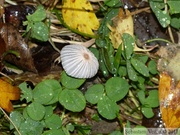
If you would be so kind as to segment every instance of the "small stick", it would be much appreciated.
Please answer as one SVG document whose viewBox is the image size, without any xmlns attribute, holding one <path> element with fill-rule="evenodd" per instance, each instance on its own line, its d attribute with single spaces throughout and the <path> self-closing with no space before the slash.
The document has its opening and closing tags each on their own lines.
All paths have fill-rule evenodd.
<svg viewBox="0 0 180 135">
<path fill-rule="evenodd" d="M 150 10 L 150 7 L 145 7 L 147 8 L 144 8 L 131 12 L 131 15 L 135 15 L 141 13 L 141 12 Z"/>
<path fill-rule="evenodd" d="M 172 32 L 172 30 L 170 26 L 168 26 L 168 31 L 170 38 L 173 44 L 175 42 L 174 39 Z M 165 6 L 165 10 L 168 14 L 168 11 L 167 0 L 164 0 Z"/>
<path fill-rule="evenodd" d="M 0 106 L 0 109 L 6 117 L 12 124 L 16 130 L 19 135 L 21 135 L 21 134 L 16 126 L 10 118 L 2 108 Z"/>
</svg>

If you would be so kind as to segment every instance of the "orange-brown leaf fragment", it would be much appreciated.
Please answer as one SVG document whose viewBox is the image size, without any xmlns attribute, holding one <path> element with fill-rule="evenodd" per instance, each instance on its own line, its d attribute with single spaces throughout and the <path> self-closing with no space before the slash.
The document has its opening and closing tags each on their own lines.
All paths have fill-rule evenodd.
<svg viewBox="0 0 180 135">
<path fill-rule="evenodd" d="M 160 109 L 161 110 L 162 118 L 162 119 L 164 123 L 166 128 L 179 128 L 180 126 L 180 81 L 179 81 L 176 83 L 172 77 L 167 73 L 166 72 L 162 72 L 160 75 L 159 90 Z"/>
<path fill-rule="evenodd" d="M 10 112 L 13 110 L 13 106 L 11 102 L 11 100 L 16 100 L 20 99 L 20 89 L 18 87 L 14 86 L 13 86 L 9 83 L 1 79 L 0 80 L 0 107 L 4 109 L 5 111 Z"/>
</svg>

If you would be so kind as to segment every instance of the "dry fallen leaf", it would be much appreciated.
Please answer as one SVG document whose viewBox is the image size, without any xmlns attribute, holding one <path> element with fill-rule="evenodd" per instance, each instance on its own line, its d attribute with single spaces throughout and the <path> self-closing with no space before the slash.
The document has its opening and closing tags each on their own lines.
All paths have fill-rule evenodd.
<svg viewBox="0 0 180 135">
<path fill-rule="evenodd" d="M 37 72 L 36 68 L 34 64 L 34 59 L 32 57 L 31 51 L 28 45 L 25 41 L 25 39 L 23 39 L 22 35 L 18 32 L 17 28 L 12 25 L 8 24 L 0 24 L 0 39 L 1 37 L 5 44 L 6 51 L 12 50 L 18 52 L 20 57 L 20 58 L 12 54 L 9 54 L 4 57 L 3 60 L 5 60 L 12 64 L 13 64 L 23 69 L 30 71 Z"/>
<path fill-rule="evenodd" d="M 180 61 L 179 63 L 180 55 L 180 45 L 178 44 L 170 44 L 166 46 L 161 46 L 157 52 L 156 53 L 160 58 L 158 60 L 157 67 L 160 72 L 165 71 L 169 73 L 169 75 L 177 81 L 180 80 Z"/>
<path fill-rule="evenodd" d="M 119 46 L 122 42 L 122 35 L 123 33 L 127 33 L 131 35 L 132 37 L 134 34 L 133 19 L 129 10 L 125 10 L 125 13 L 121 7 L 119 12 L 118 14 L 119 15 L 115 17 L 113 21 L 114 26 L 113 27 L 109 26 L 108 26 L 111 31 L 110 35 L 109 36 L 113 44 L 114 48 L 118 48 Z"/>
<path fill-rule="evenodd" d="M 77 29 L 81 32 L 92 35 L 94 35 L 93 31 L 91 30 L 97 30 L 99 27 L 99 22 L 93 10 L 92 6 L 90 2 L 86 0 L 64 0 L 63 4 L 62 11 L 63 18 L 66 24 L 72 28 Z"/>
<path fill-rule="evenodd" d="M 117 49 L 122 42 L 122 37 L 123 33 L 127 33 L 131 35 L 133 38 L 134 36 L 134 25 L 132 16 L 129 10 L 126 9 L 125 12 L 121 7 L 118 14 L 114 19 L 113 22 L 113 26 L 108 25 L 108 27 L 111 31 L 109 36 L 111 40 L 114 47 L 115 48 Z M 134 50 L 135 51 L 149 51 L 153 49 L 153 47 L 149 49 L 143 49 L 139 48 L 135 43 Z"/>
<path fill-rule="evenodd" d="M 16 100 L 20 99 L 20 91 L 18 87 L 14 86 L 13 86 L 9 83 L 1 79 L 0 80 L 0 107 L 4 109 L 5 111 L 10 112 L 13 110 L 13 106 L 10 100 Z"/>
<path fill-rule="evenodd" d="M 160 76 L 159 89 L 159 94 L 160 108 L 162 116 L 162 119 L 164 123 L 166 128 L 179 128 L 180 126 L 180 81 L 176 82 L 175 81 L 167 72 L 161 72 Z"/>
</svg>

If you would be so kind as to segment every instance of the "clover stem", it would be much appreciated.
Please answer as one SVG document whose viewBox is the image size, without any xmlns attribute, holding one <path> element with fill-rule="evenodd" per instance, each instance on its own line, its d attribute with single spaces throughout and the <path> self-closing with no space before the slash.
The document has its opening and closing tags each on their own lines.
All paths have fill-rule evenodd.
<svg viewBox="0 0 180 135">
<path fill-rule="evenodd" d="M 150 39 L 145 42 L 145 44 L 148 43 L 156 41 L 163 41 L 164 42 L 171 43 L 171 42 L 165 39 L 160 38 L 156 38 L 154 39 Z"/>
<path fill-rule="evenodd" d="M 139 103 L 138 102 L 135 98 L 131 90 L 130 89 L 128 95 L 130 96 L 132 101 L 135 105 L 137 107 L 139 107 Z M 140 110 L 139 108 L 138 110 Z"/>
<path fill-rule="evenodd" d="M 173 43 L 175 42 L 174 39 L 171 28 L 168 24 L 168 31 L 170 38 Z M 165 6 L 165 10 L 169 15 L 168 11 L 167 0 L 164 0 Z"/>
<path fill-rule="evenodd" d="M 117 113 L 117 117 L 119 121 L 121 127 L 122 125 L 123 127 L 122 117 L 121 119 L 120 113 Z"/>
</svg>

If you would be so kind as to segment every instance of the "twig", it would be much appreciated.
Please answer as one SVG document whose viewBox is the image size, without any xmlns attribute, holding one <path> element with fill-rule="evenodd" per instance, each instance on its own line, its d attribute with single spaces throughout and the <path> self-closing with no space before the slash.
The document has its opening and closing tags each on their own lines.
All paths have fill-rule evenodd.
<svg viewBox="0 0 180 135">
<path fill-rule="evenodd" d="M 18 129 L 14 123 L 6 113 L 0 106 L 0 109 L 6 117 L 11 123 L 14 127 L 19 135 L 21 135 L 20 131 Z"/>
<path fill-rule="evenodd" d="M 168 26 L 168 31 L 170 38 L 173 44 L 174 42 L 175 44 L 174 38 L 172 32 L 172 30 L 170 26 Z"/>
<path fill-rule="evenodd" d="M 54 49 L 55 50 L 59 53 L 60 53 L 60 51 L 56 46 L 53 41 L 51 37 L 50 36 L 49 41 L 50 43 Z"/>
<path fill-rule="evenodd" d="M 11 0 L 6 0 L 4 1 L 12 5 L 17 5 L 17 3 Z"/>
<path fill-rule="evenodd" d="M 95 43 L 95 39 L 92 39 L 85 42 L 80 42 L 67 40 L 55 38 L 51 38 L 53 42 L 62 43 L 76 44 L 80 44 L 86 47 L 90 47 L 91 45 Z"/>
<path fill-rule="evenodd" d="M 135 15 L 140 13 L 144 11 L 150 10 L 150 7 L 145 7 L 147 8 L 141 8 L 143 9 L 136 10 L 132 12 L 131 11 L 131 15 Z"/>
<path fill-rule="evenodd" d="M 1 75 L 7 78 L 13 82 L 14 80 L 5 74 L 1 72 L 0 73 Z"/>
<path fill-rule="evenodd" d="M 168 27 L 168 31 L 170 38 L 173 44 L 175 42 L 174 39 L 172 32 L 172 30 L 169 24 Z M 165 10 L 168 14 L 168 11 L 167 0 L 164 0 L 165 6 Z"/>
</svg>

